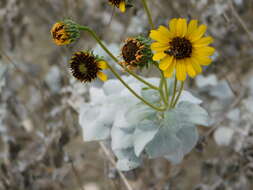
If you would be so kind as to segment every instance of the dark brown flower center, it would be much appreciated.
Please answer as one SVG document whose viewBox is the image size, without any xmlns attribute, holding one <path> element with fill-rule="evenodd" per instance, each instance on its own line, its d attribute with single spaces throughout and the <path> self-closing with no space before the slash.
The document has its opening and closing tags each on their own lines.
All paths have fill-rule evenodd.
<svg viewBox="0 0 253 190">
<path fill-rule="evenodd" d="M 97 72 L 101 70 L 98 66 L 98 64 L 94 56 L 88 53 L 82 52 L 78 52 L 76 53 L 75 53 L 70 62 L 70 68 L 72 72 L 73 76 L 82 82 L 90 82 L 95 79 L 97 78 Z"/>
<path fill-rule="evenodd" d="M 192 51 L 192 43 L 188 40 L 186 38 L 176 37 L 170 42 L 170 49 L 165 51 L 165 53 L 169 54 L 169 55 L 173 56 L 177 59 L 182 59 L 191 57 Z"/>
<path fill-rule="evenodd" d="M 125 62 L 130 63 L 132 63 L 130 62 L 136 60 L 136 54 L 139 49 L 138 44 L 137 46 L 137 42 L 131 41 L 129 41 L 123 46 L 122 51 L 122 55 Z"/>
</svg>

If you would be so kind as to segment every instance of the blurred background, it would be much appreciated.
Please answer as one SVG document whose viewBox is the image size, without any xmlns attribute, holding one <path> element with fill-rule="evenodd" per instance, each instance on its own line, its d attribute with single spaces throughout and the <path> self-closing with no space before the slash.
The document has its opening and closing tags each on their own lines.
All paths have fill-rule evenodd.
<svg viewBox="0 0 253 190">
<path fill-rule="evenodd" d="M 96 48 L 96 52 L 102 52 L 91 37 L 83 32 L 79 41 L 66 47 L 58 47 L 51 41 L 50 30 L 53 24 L 63 18 L 71 18 L 80 24 L 91 26 L 113 52 L 118 53 L 123 39 L 141 33 L 147 34 L 150 28 L 140 0 L 133 1 L 134 7 L 129 9 L 124 15 L 109 5 L 105 0 L 0 0 L 0 102 L 0 190 L 123 190 L 127 189 L 115 167 L 101 149 L 97 142 L 88 143 L 83 141 L 81 129 L 78 122 L 78 113 L 76 109 L 82 102 L 89 101 L 89 85 L 101 86 L 100 81 L 88 85 L 79 83 L 70 74 L 67 63 L 72 53 L 79 50 Z M 253 0 L 149 0 L 148 4 L 151 9 L 156 26 L 162 24 L 166 25 L 169 19 L 176 17 L 195 18 L 208 25 L 208 33 L 215 38 L 214 47 L 218 50 L 213 57 L 214 61 L 197 79 L 187 81 L 187 89 L 203 100 L 203 105 L 208 111 L 212 117 L 213 123 L 212 129 L 200 129 L 201 137 L 197 146 L 184 160 L 180 165 L 172 166 L 167 160 L 159 159 L 146 161 L 143 167 L 123 174 L 134 190 L 253 190 L 253 66 Z M 153 70 L 140 73 L 145 76 L 155 76 Z"/>
</svg>

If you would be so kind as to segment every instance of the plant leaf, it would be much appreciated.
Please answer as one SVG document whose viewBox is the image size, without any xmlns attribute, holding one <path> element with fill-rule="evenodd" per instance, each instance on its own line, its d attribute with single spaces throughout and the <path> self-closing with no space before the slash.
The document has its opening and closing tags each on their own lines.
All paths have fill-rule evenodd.
<svg viewBox="0 0 253 190">
<path fill-rule="evenodd" d="M 133 148 L 129 148 L 127 149 L 121 149 L 115 150 L 113 151 L 118 159 L 117 163 L 116 165 L 119 170 L 124 171 L 128 171 L 138 167 L 141 165 L 141 159 L 137 157 L 134 153 L 134 152 Z"/>
<path fill-rule="evenodd" d="M 168 128 L 169 127 L 162 126 L 153 139 L 147 144 L 146 149 L 145 149 L 149 156 L 151 158 L 164 157 L 162 156 L 173 154 L 178 151 L 178 147 L 182 146 L 180 141 L 176 136 L 176 135 L 171 132 Z"/>
<path fill-rule="evenodd" d="M 150 120 L 145 120 L 136 127 L 136 130 L 135 130 L 133 139 L 134 143 L 134 151 L 136 155 L 136 156 L 140 156 L 140 155 L 144 149 L 147 144 L 152 140 L 158 131 L 159 130 L 159 126 L 155 124 L 156 123 Z"/>
</svg>

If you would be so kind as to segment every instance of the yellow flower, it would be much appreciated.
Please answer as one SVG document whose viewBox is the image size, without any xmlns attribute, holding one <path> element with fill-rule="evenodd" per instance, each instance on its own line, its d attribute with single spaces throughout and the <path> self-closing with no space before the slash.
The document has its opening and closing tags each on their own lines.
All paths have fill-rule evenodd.
<svg viewBox="0 0 253 190">
<path fill-rule="evenodd" d="M 106 81 L 107 79 L 107 75 L 106 75 L 101 71 L 108 68 L 107 63 L 103 60 L 102 60 L 97 57 L 93 55 L 93 53 L 85 51 L 75 52 L 74 54 L 69 62 L 71 71 L 74 77 L 81 81 L 82 82 L 90 82 L 94 80 L 98 77 L 99 78 L 103 81 Z"/>
<path fill-rule="evenodd" d="M 126 10 L 126 4 L 125 0 L 109 0 L 109 3 L 114 6 L 120 9 L 120 10 L 123 14 Z"/>
<path fill-rule="evenodd" d="M 184 81 L 188 75 L 193 78 L 198 74 L 202 72 L 201 66 L 205 66 L 210 64 L 212 60 L 211 60 L 210 56 L 215 52 L 214 48 L 208 45 L 213 42 L 213 38 L 209 36 L 204 38 L 207 26 L 203 25 L 198 26 L 198 20 L 192 20 L 187 24 L 186 19 L 180 18 L 175 18 L 169 21 L 169 28 L 164 26 L 160 26 L 157 30 L 151 30 L 150 34 L 150 38 L 157 41 L 151 44 L 151 49 L 155 52 L 152 60 L 160 61 L 159 67 L 164 73 L 164 77 L 171 77 L 176 70 L 176 76 L 179 81 Z"/>
<path fill-rule="evenodd" d="M 77 24 L 72 21 L 68 19 L 66 19 L 66 20 L 58 22 L 54 24 L 51 30 L 51 34 L 54 42 L 55 42 L 55 44 L 60 46 L 63 45 L 67 45 L 73 42 L 79 38 L 80 36 L 80 31 Z"/>
</svg>

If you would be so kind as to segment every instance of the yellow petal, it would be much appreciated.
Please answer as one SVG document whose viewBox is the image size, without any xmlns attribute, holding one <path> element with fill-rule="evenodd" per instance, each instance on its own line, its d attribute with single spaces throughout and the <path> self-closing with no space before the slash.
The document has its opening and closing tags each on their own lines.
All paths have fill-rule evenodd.
<svg viewBox="0 0 253 190">
<path fill-rule="evenodd" d="M 151 44 L 150 48 L 154 51 L 163 51 L 167 50 L 169 45 L 167 44 L 156 42 L 155 42 Z"/>
<path fill-rule="evenodd" d="M 171 33 L 168 29 L 169 28 L 167 28 L 164 26 L 159 26 L 158 31 L 160 31 L 165 37 L 166 35 L 166 37 L 171 39 L 173 36 Z"/>
<path fill-rule="evenodd" d="M 194 69 L 197 75 L 198 74 L 202 72 L 202 69 L 199 63 L 195 58 L 191 58 L 191 62 L 192 66 Z"/>
<path fill-rule="evenodd" d="M 179 20 L 176 18 L 174 18 L 170 20 L 169 23 L 170 33 L 171 31 L 172 35 L 176 35 L 177 21 Z"/>
<path fill-rule="evenodd" d="M 200 47 L 207 46 L 211 43 L 213 43 L 213 38 L 209 36 L 207 37 L 205 37 L 201 38 L 193 43 L 193 47 Z"/>
<path fill-rule="evenodd" d="M 100 71 L 97 73 L 97 76 L 101 79 L 99 80 L 106 81 L 107 79 L 107 75 Z"/>
<path fill-rule="evenodd" d="M 176 66 L 176 76 L 178 80 L 183 81 L 186 79 L 186 67 L 183 60 L 179 60 L 181 61 L 177 61 Z"/>
<path fill-rule="evenodd" d="M 158 61 L 164 58 L 167 54 L 166 54 L 163 52 L 158 52 L 154 54 L 153 59 L 154 61 Z"/>
<path fill-rule="evenodd" d="M 186 62 L 187 72 L 188 73 L 190 77 L 194 78 L 196 75 L 197 74 L 192 65 L 190 61 L 187 60 Z"/>
<path fill-rule="evenodd" d="M 173 72 L 175 68 L 176 60 L 174 59 L 167 69 L 167 70 L 164 71 L 164 76 L 167 78 L 171 78 L 173 74 Z"/>
<path fill-rule="evenodd" d="M 186 19 L 179 18 L 177 22 L 177 25 L 176 30 L 177 36 L 182 37 L 184 37 L 187 32 L 187 23 Z"/>
<path fill-rule="evenodd" d="M 123 13 L 127 10 L 126 9 L 125 1 L 121 1 L 119 5 L 119 8 L 122 13 Z"/>
<path fill-rule="evenodd" d="M 107 62 L 102 60 L 103 61 L 99 61 L 98 63 L 98 67 L 102 69 L 103 69 L 103 70 L 108 68 Z"/>
<path fill-rule="evenodd" d="M 215 53 L 215 48 L 211 47 L 207 46 L 209 47 L 203 47 L 195 48 L 194 47 L 193 52 L 194 57 L 195 55 L 198 56 L 209 56 L 213 55 L 214 51 Z"/>
<path fill-rule="evenodd" d="M 203 36 L 206 31 L 207 27 L 206 25 L 200 25 L 197 30 L 196 30 L 189 35 L 189 39 L 193 42 L 198 40 Z"/>
<path fill-rule="evenodd" d="M 188 23 L 188 27 L 186 37 L 190 37 L 188 36 L 190 35 L 197 29 L 198 21 L 196 20 L 191 20 L 189 24 Z"/>
<path fill-rule="evenodd" d="M 205 66 L 209 65 L 212 61 L 212 59 L 208 57 L 203 57 L 200 56 L 196 57 L 196 58 L 199 64 Z"/>
<path fill-rule="evenodd" d="M 149 37 L 154 40 L 158 41 L 162 43 L 169 43 L 170 39 L 168 36 L 164 35 L 164 33 L 157 30 L 151 30 Z"/>
<path fill-rule="evenodd" d="M 169 67 L 173 60 L 173 56 L 167 56 L 160 62 L 159 67 L 160 69 L 164 71 Z"/>
</svg>

